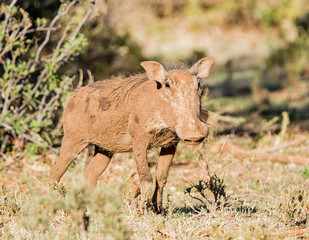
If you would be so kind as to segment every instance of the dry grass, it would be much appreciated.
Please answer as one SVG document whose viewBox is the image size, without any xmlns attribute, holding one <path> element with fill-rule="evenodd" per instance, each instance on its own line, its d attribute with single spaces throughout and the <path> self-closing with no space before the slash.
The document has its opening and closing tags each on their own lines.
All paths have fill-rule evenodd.
<svg viewBox="0 0 309 240">
<path fill-rule="evenodd" d="M 81 154 L 77 160 L 70 167 L 55 191 L 49 190 L 47 179 L 50 168 L 57 159 L 57 155 L 44 155 L 25 158 L 13 153 L 0 162 L 0 239 L 206 239 L 256 239 L 309 237 L 308 229 L 309 225 L 309 171 L 307 165 L 296 164 L 292 161 L 286 164 L 275 162 L 269 156 L 287 156 L 291 159 L 309 159 L 309 133 L 287 125 L 285 117 L 276 122 L 279 128 L 276 134 L 270 130 L 257 136 L 220 135 L 199 146 L 188 146 L 180 142 L 170 173 L 164 196 L 164 214 L 157 215 L 149 211 L 140 216 L 131 201 L 138 184 L 138 179 L 132 154 L 120 154 L 115 156 L 110 165 L 100 179 L 98 186 L 93 192 L 89 192 L 83 181 L 82 172 L 87 161 L 87 151 Z M 210 98 L 208 105 L 213 106 L 215 111 L 224 107 L 226 114 L 246 109 L 248 102 L 222 98 L 215 102 Z M 223 204 L 216 204 L 207 183 L 215 173 L 218 178 L 212 178 L 224 191 L 225 197 L 217 199 Z M 155 165 L 159 150 L 152 150 L 148 154 L 152 174 L 155 175 Z M 193 186 L 191 195 L 201 198 L 201 190 L 205 196 L 203 203 L 189 195 L 185 190 Z M 219 131 L 223 130 L 227 123 L 221 122 Z M 196 187 L 200 180 L 202 188 Z M 215 183 L 212 190 L 217 188 Z"/>
<path fill-rule="evenodd" d="M 256 158 L 249 158 L 239 159 L 230 153 L 221 154 L 207 153 L 208 148 L 220 141 L 224 141 L 225 137 L 219 137 L 202 147 L 190 147 L 183 144 L 179 145 L 175 161 L 171 169 L 164 199 L 165 212 L 162 216 L 149 212 L 141 216 L 130 203 L 134 189 L 138 183 L 133 160 L 131 154 L 117 155 L 102 177 L 98 187 L 94 192 L 89 192 L 83 184 L 82 177 L 82 171 L 85 164 L 85 156 L 80 157 L 64 176 L 62 187 L 59 191 L 50 191 L 47 187 L 47 177 L 51 162 L 55 162 L 55 157 L 47 156 L 45 161 L 39 158 L 23 159 L 13 162 L 7 159 L 6 164 L 2 165 L 1 177 L 0 220 L 0 235 L 2 239 L 136 239 L 203 239 L 207 238 L 216 239 L 253 239 L 282 238 L 286 236 L 300 235 L 309 237 L 308 232 L 300 229 L 308 228 L 309 210 L 309 196 L 308 192 L 309 180 L 304 170 L 304 166 L 292 164 L 280 164 Z M 236 199 L 229 199 L 227 204 L 205 206 L 185 193 L 185 189 L 214 173 L 224 180 L 226 196 L 237 195 Z M 230 136 L 232 142 L 246 148 L 254 140 Z M 308 154 L 308 141 L 298 146 L 293 146 L 293 152 L 300 155 Z M 151 160 L 156 159 L 157 151 L 152 151 L 148 154 Z M 154 165 L 151 172 L 155 172 Z"/>
</svg>

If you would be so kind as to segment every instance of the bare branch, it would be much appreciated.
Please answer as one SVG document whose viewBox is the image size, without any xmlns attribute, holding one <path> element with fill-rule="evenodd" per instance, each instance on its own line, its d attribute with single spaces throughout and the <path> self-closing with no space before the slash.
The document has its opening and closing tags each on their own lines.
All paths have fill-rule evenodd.
<svg viewBox="0 0 309 240">
<path fill-rule="evenodd" d="M 45 104 L 48 93 L 47 90 L 43 95 L 41 102 L 38 108 L 38 109 L 41 113 L 43 110 L 43 108 Z"/>
<path fill-rule="evenodd" d="M 20 136 L 25 139 L 27 139 L 27 140 L 36 144 L 41 147 L 46 147 L 41 143 L 43 142 L 40 142 L 35 139 L 31 136 L 27 135 L 29 134 L 22 133 Z M 13 133 L 14 133 L 14 129 L 10 126 L 2 122 L 0 122 L 1 125 L 5 128 Z M 58 152 L 58 150 L 54 148 L 50 147 L 49 148 L 49 149 L 55 152 Z M 36 136 L 40 138 L 40 136 L 36 134 Z"/>
<path fill-rule="evenodd" d="M 77 35 L 81 28 L 85 23 L 91 14 L 95 6 L 95 0 L 91 0 L 90 5 L 90 7 L 88 11 L 82 20 L 79 24 L 77 28 L 76 28 L 74 33 L 72 34 L 71 39 L 74 39 Z"/>
<path fill-rule="evenodd" d="M 23 17 L 20 23 L 19 22 L 19 27 L 13 31 L 9 33 L 6 33 L 11 36 L 9 38 L 10 40 L 5 46 L 3 50 L 2 48 L 2 45 L 0 45 L 0 49 L 2 49 L 1 51 L 0 52 L 0 58 L 1 62 L 5 62 L 2 59 L 3 56 L 9 51 L 12 46 L 20 37 L 25 35 L 27 30 L 33 25 L 28 21 L 28 22 L 26 21 L 27 17 L 25 13 L 21 8 L 20 11 L 22 13 Z"/>
<path fill-rule="evenodd" d="M 75 30 L 73 34 L 72 34 L 70 38 L 71 40 L 75 38 L 83 25 L 84 25 L 87 20 L 91 14 L 94 8 L 95 4 L 95 0 L 91 0 L 90 5 L 90 7 L 86 14 Z M 57 59 L 56 62 L 62 61 L 66 56 L 63 52 Z"/>
<path fill-rule="evenodd" d="M 65 28 L 61 37 L 57 44 L 57 45 L 54 51 L 53 58 L 52 57 L 53 61 L 54 61 L 56 57 L 56 54 L 59 50 L 64 40 L 67 35 L 68 29 L 69 31 L 69 26 L 70 26 L 74 18 L 74 14 L 73 16 L 70 20 L 66 28 Z"/>
<path fill-rule="evenodd" d="M 3 142 L 2 141 L 0 152 L 1 154 L 4 153 L 5 150 L 9 139 L 9 135 L 5 135 Z"/>
<path fill-rule="evenodd" d="M 35 32 L 44 31 L 50 31 L 48 30 L 53 31 L 55 31 L 59 29 L 59 27 L 49 28 L 40 27 L 38 28 L 31 29 L 26 31 L 26 35 L 27 34 Z"/>
<path fill-rule="evenodd" d="M 6 28 L 9 20 L 10 18 L 11 12 L 14 5 L 16 4 L 17 0 L 13 0 L 10 5 L 7 13 L 5 16 L 4 24 L 3 26 L 3 30 L 4 32 Z"/>
<path fill-rule="evenodd" d="M 50 101 L 46 104 L 44 108 L 41 112 L 41 114 L 38 118 L 37 120 L 39 124 L 40 123 L 41 123 L 43 119 L 45 114 L 55 101 L 57 101 L 60 97 L 60 92 L 58 93 L 50 99 Z"/>
<path fill-rule="evenodd" d="M 78 0 L 72 0 L 74 1 L 70 2 L 68 6 L 62 11 L 60 6 L 57 14 L 54 18 L 50 24 L 48 28 L 49 30 L 47 31 L 45 39 L 38 49 L 35 58 L 35 62 L 38 62 L 40 55 L 41 52 L 45 46 L 48 42 L 49 41 L 52 29 L 55 24 L 59 19 L 62 15 L 63 16 L 68 13 L 71 8 L 77 1 Z"/>
<path fill-rule="evenodd" d="M 10 80 L 8 82 L 8 86 L 5 92 L 4 102 L 2 110 L 2 114 L 4 114 L 6 110 L 7 110 L 9 106 L 11 101 L 10 100 L 9 95 L 10 97 L 10 93 L 14 83 L 14 80 L 11 79 L 11 75 L 12 75 L 10 72 Z"/>
<path fill-rule="evenodd" d="M 35 86 L 32 90 L 29 97 L 18 110 L 18 112 L 20 112 L 19 116 L 17 117 L 21 117 L 23 114 L 22 115 L 22 110 L 30 103 L 34 94 L 37 90 L 39 86 L 45 77 L 47 73 L 48 69 L 47 70 L 46 66 L 39 76 L 38 80 Z"/>
</svg>

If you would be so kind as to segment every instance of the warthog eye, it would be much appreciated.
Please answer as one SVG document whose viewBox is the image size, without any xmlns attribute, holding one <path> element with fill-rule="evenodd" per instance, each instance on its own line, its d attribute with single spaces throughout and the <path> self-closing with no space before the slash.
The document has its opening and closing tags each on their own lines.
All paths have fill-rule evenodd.
<svg viewBox="0 0 309 240">
<path fill-rule="evenodd" d="M 174 80 L 172 77 L 168 77 L 165 81 L 164 83 L 165 87 L 171 89 L 171 84 L 173 84 Z"/>
<path fill-rule="evenodd" d="M 162 86 L 162 84 L 158 81 L 156 81 L 157 87 L 157 89 L 160 89 Z"/>
<path fill-rule="evenodd" d="M 198 81 L 198 93 L 201 97 L 204 93 L 204 90 L 201 86 L 201 78 L 198 77 L 197 79 Z"/>
</svg>

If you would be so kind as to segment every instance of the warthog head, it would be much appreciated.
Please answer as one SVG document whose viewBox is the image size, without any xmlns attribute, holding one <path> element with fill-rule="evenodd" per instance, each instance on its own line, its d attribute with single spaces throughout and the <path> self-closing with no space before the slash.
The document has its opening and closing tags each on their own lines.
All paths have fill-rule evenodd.
<svg viewBox="0 0 309 240">
<path fill-rule="evenodd" d="M 201 97 L 203 92 L 201 88 L 201 79 L 207 77 L 211 66 L 213 62 L 213 58 L 204 58 L 200 60 L 189 69 L 185 69 L 181 68 L 177 69 L 167 70 L 159 63 L 155 61 L 146 61 L 141 63 L 142 66 L 146 71 L 148 78 L 157 82 L 157 89 L 162 100 L 161 117 L 168 127 L 173 129 L 176 133 L 178 137 L 188 144 L 197 144 L 203 141 L 208 131 L 206 124 L 202 121 Z"/>
</svg>

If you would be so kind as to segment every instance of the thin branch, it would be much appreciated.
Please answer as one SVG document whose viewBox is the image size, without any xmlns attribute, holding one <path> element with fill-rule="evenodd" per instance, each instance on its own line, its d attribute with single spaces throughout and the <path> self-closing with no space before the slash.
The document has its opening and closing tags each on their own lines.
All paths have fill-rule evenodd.
<svg viewBox="0 0 309 240">
<path fill-rule="evenodd" d="M 87 20 L 91 14 L 94 8 L 95 4 L 95 0 L 91 0 L 90 5 L 90 7 L 86 14 L 75 30 L 74 32 L 70 37 L 71 40 L 75 38 L 83 25 L 84 25 Z M 57 59 L 56 62 L 59 62 L 63 60 L 66 56 L 63 52 Z"/>
<path fill-rule="evenodd" d="M 45 106 L 41 112 L 41 114 L 40 116 L 37 120 L 39 124 L 41 123 L 43 119 L 45 114 L 55 101 L 59 99 L 60 97 L 60 92 L 58 93 L 50 99 L 50 100 Z"/>
<path fill-rule="evenodd" d="M 48 93 L 47 91 L 46 91 L 43 96 L 40 104 L 38 108 L 39 112 L 42 112 L 43 108 L 45 104 Z"/>
<path fill-rule="evenodd" d="M 8 84 L 8 86 L 5 93 L 4 103 L 3 105 L 2 114 L 5 114 L 3 113 L 7 110 L 9 103 L 9 96 L 13 83 L 13 81 L 9 81 Z"/>
<path fill-rule="evenodd" d="M 19 135 L 21 137 L 28 140 L 29 141 L 34 143 L 41 147 L 45 147 L 42 143 L 36 140 L 32 137 L 24 133 L 23 133 Z M 10 126 L 2 122 L 0 122 L 0 126 L 1 125 L 8 130 L 11 131 L 12 135 L 14 133 L 14 129 Z M 52 147 L 49 147 L 50 150 L 57 153 L 58 151 L 58 150 Z M 40 136 L 36 134 L 37 137 L 41 137 Z"/>
<path fill-rule="evenodd" d="M 7 13 L 5 17 L 4 23 L 3 26 L 3 31 L 5 31 L 8 23 L 9 18 L 10 20 L 11 11 L 14 5 L 16 4 L 17 0 L 13 0 L 10 5 Z"/>
<path fill-rule="evenodd" d="M 219 162 L 222 152 L 226 144 L 227 140 L 229 137 L 229 136 L 228 134 L 225 138 L 223 143 L 220 149 L 219 153 L 217 157 L 217 161 Z"/>
<path fill-rule="evenodd" d="M 9 33 L 7 32 L 8 36 L 9 34 L 10 42 L 5 45 L 4 49 L 3 50 L 2 48 L 2 44 L 0 48 L 1 50 L 0 54 L 0 58 L 1 62 L 5 62 L 2 59 L 3 56 L 9 51 L 12 46 L 20 37 L 25 35 L 27 30 L 33 25 L 29 22 L 27 23 L 25 20 L 27 17 L 24 11 L 21 8 L 20 12 L 21 12 L 23 16 L 22 20 L 19 24 L 19 27 L 13 31 Z M 22 29 L 22 31 L 19 30 Z"/>
<path fill-rule="evenodd" d="M 5 150 L 9 139 L 9 135 L 5 135 L 3 142 L 2 141 L 0 152 L 1 154 L 4 153 Z"/>
<path fill-rule="evenodd" d="M 18 35 L 17 35 L 16 39 L 18 39 L 22 36 L 25 36 L 27 31 L 32 25 L 32 24 L 27 16 L 26 12 L 21 8 L 20 7 L 20 11 L 23 16 L 22 21 L 23 24 L 21 24 L 25 26 L 22 27 L 22 31 L 19 31 Z"/>
<path fill-rule="evenodd" d="M 35 58 L 35 62 L 38 62 L 39 60 L 40 54 L 43 49 L 48 42 L 50 38 L 51 32 L 54 25 L 59 19 L 62 15 L 63 16 L 68 13 L 70 9 L 77 1 L 78 0 L 73 0 L 65 9 L 63 12 L 61 9 L 62 5 L 60 6 L 57 14 L 52 21 L 49 26 L 46 35 L 45 39 L 38 49 Z"/>
<path fill-rule="evenodd" d="M 46 191 L 50 191 L 49 190 L 41 181 L 36 178 L 38 177 L 32 176 L 32 178 L 38 182 Z"/>
<path fill-rule="evenodd" d="M 206 205 L 204 201 L 197 197 L 195 197 L 195 196 L 191 195 L 191 193 L 188 193 L 190 197 L 199 201 L 204 205 Z M 207 200 L 209 200 L 207 199 Z M 209 202 L 209 201 L 208 201 Z M 211 203 L 211 202 L 210 203 Z"/>
<path fill-rule="evenodd" d="M 71 39 L 74 39 L 77 35 L 81 28 L 85 23 L 91 14 L 95 6 L 95 0 L 91 0 L 90 5 L 90 7 L 88 11 L 82 20 L 79 24 L 77 28 L 76 28 L 74 33 L 72 34 Z"/>
<path fill-rule="evenodd" d="M 70 21 L 66 28 L 65 28 L 61 37 L 57 44 L 56 48 L 55 48 L 52 60 L 54 61 L 56 57 L 56 54 L 59 50 L 67 34 L 69 27 L 71 24 L 74 17 L 75 16 L 73 16 Z"/>
<path fill-rule="evenodd" d="M 48 69 L 47 70 L 46 66 L 39 76 L 38 80 L 34 88 L 33 88 L 27 101 L 25 101 L 23 105 L 18 109 L 18 113 L 19 112 L 21 113 L 17 116 L 19 117 L 22 117 L 23 113 L 22 115 L 22 110 L 30 103 L 34 94 L 37 90 L 39 86 L 45 77 L 47 73 Z"/>
<path fill-rule="evenodd" d="M 59 29 L 59 27 L 49 28 L 40 27 L 38 28 L 31 29 L 26 31 L 26 34 L 32 33 L 34 32 L 47 31 L 51 30 L 49 31 L 55 31 Z"/>
</svg>

